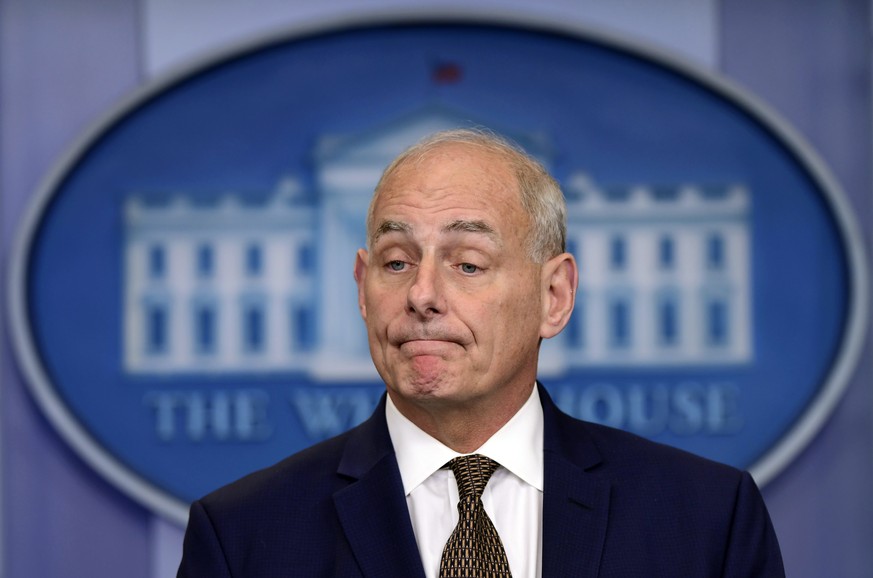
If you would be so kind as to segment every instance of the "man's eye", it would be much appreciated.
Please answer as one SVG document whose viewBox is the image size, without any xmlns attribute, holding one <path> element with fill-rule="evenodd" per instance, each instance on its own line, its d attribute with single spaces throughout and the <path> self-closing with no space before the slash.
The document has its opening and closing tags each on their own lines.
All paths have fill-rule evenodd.
<svg viewBox="0 0 873 578">
<path fill-rule="evenodd" d="M 405 266 L 405 262 L 398 260 L 388 261 L 387 267 L 391 270 L 394 271 L 402 271 Z"/>
<path fill-rule="evenodd" d="M 479 267 L 473 264 L 469 263 L 461 263 L 459 267 L 462 272 L 466 274 L 473 274 L 479 271 L 480 269 Z"/>
</svg>

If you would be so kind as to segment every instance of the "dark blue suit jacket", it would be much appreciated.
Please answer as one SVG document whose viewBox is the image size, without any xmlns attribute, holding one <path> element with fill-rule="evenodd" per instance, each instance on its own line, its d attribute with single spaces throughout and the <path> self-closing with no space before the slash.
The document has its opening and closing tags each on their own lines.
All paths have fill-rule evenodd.
<svg viewBox="0 0 873 578">
<path fill-rule="evenodd" d="M 540 387 L 544 416 L 544 491 L 542 573 L 545 578 L 584 577 L 784 577 L 778 544 L 760 493 L 748 474 L 620 431 L 576 420 L 559 411 L 545 391 Z M 191 578 L 254 577 L 424 577 L 393 449 L 384 419 L 384 400 L 369 420 L 348 432 L 292 456 L 270 468 L 255 473 L 192 503 L 179 577 Z"/>
</svg>

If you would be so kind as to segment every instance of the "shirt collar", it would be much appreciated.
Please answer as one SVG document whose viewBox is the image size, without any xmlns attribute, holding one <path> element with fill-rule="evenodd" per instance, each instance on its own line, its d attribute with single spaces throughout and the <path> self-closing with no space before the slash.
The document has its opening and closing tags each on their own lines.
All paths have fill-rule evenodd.
<svg viewBox="0 0 873 578">
<path fill-rule="evenodd" d="M 528 484 L 543 491 L 543 413 L 536 385 L 530 397 L 513 417 L 475 452 L 488 456 Z M 405 494 L 409 495 L 412 491 L 451 459 L 461 455 L 430 436 L 401 414 L 388 396 L 386 404 L 386 420 L 399 467 Z"/>
</svg>

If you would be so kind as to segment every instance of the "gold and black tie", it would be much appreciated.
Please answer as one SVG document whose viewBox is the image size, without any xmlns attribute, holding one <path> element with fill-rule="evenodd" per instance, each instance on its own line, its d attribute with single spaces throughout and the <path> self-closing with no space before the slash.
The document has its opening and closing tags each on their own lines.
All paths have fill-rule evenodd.
<svg viewBox="0 0 873 578">
<path fill-rule="evenodd" d="M 484 509 L 481 497 L 485 487 L 494 472 L 500 464 L 482 455 L 475 454 L 452 459 L 447 465 L 452 469 L 457 481 L 459 492 L 459 501 L 458 505 L 459 521 L 443 550 L 440 566 L 440 578 L 509 578 L 511 575 L 506 554 L 496 529 Z"/>
</svg>

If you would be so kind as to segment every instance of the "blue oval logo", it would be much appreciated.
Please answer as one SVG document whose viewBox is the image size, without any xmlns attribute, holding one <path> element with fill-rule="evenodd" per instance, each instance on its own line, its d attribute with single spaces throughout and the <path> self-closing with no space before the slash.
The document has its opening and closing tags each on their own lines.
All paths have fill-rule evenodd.
<svg viewBox="0 0 873 578">
<path fill-rule="evenodd" d="M 867 307 L 861 242 L 842 195 L 824 167 L 783 122 L 724 81 L 622 44 L 575 33 L 486 23 L 407 23 L 354 27 L 276 40 L 144 89 L 90 133 L 39 192 L 13 258 L 11 307 L 18 357 L 36 397 L 51 420 L 88 462 L 134 497 L 167 516 L 183 521 L 191 498 L 354 425 L 369 415 L 384 388 L 372 367 L 350 273 L 354 251 L 364 244 L 364 215 L 380 170 L 401 150 L 428 132 L 457 126 L 484 125 L 510 136 L 543 161 L 562 183 L 569 203 L 569 246 L 580 262 L 582 282 L 571 326 L 542 349 L 541 378 L 563 409 L 578 417 L 620 427 L 752 471 L 761 484 L 777 473 L 815 433 L 840 395 L 858 354 Z"/>
</svg>

